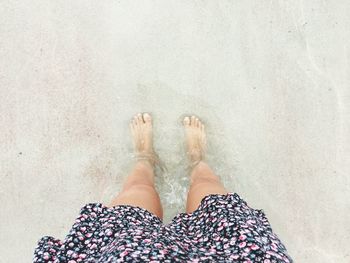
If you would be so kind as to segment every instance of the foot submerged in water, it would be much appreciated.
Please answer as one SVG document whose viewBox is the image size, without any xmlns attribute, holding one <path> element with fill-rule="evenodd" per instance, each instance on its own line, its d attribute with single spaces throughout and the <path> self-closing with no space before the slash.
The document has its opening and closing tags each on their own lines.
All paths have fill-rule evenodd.
<svg viewBox="0 0 350 263">
<path fill-rule="evenodd" d="M 130 124 L 130 127 L 134 145 L 137 160 L 145 160 L 149 162 L 153 166 L 159 162 L 158 157 L 153 148 L 153 131 L 152 118 L 150 114 L 146 113 L 137 113 L 133 118 Z"/>
<path fill-rule="evenodd" d="M 186 116 L 183 121 L 185 131 L 187 148 L 187 152 L 189 159 L 191 163 L 191 167 L 193 167 L 201 161 L 204 160 L 206 149 L 206 136 L 205 132 L 204 125 L 198 117 L 194 116 Z"/>
<path fill-rule="evenodd" d="M 130 124 L 131 133 L 132 135 L 136 154 L 143 153 L 153 153 L 153 134 L 152 119 L 150 114 L 146 113 L 140 114 L 142 113 L 137 113 L 139 114 L 135 115 Z"/>
</svg>

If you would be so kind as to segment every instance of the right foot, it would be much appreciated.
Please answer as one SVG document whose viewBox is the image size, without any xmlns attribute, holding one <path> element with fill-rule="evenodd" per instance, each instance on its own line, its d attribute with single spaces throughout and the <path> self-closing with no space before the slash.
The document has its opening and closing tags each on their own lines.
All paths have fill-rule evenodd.
<svg viewBox="0 0 350 263">
<path fill-rule="evenodd" d="M 142 113 L 144 114 L 138 113 L 140 114 L 135 115 L 133 119 L 130 124 L 131 131 L 133 139 L 135 149 L 135 153 L 137 156 L 137 160 L 144 160 L 149 162 L 153 166 L 159 162 L 158 157 L 153 148 L 153 142 L 152 119 L 151 115 L 147 113 Z"/>
<path fill-rule="evenodd" d="M 197 164 L 201 161 L 204 160 L 206 149 L 206 136 L 203 123 L 196 117 L 194 116 L 190 116 L 192 117 L 185 117 L 183 121 L 183 122 L 185 129 L 186 138 L 187 146 L 187 153 L 190 160 L 191 164 L 192 167 Z"/>
</svg>

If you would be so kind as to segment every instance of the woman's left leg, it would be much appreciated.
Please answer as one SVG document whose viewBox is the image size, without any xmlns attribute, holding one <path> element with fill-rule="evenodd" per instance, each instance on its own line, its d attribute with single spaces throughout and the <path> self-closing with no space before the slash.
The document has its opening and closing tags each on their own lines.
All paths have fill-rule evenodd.
<svg viewBox="0 0 350 263">
<path fill-rule="evenodd" d="M 142 114 L 138 113 L 133 119 L 130 125 L 132 135 L 135 147 L 135 151 L 141 158 L 138 160 L 129 176 L 126 179 L 123 185 L 122 191 L 114 198 L 108 206 L 110 207 L 118 205 L 127 205 L 138 206 L 147 210 L 158 216 L 159 218 L 163 219 L 163 211 L 159 196 L 155 188 L 154 181 L 154 176 L 155 154 L 153 149 L 152 132 L 152 120 L 150 115 L 146 113 Z"/>
</svg>

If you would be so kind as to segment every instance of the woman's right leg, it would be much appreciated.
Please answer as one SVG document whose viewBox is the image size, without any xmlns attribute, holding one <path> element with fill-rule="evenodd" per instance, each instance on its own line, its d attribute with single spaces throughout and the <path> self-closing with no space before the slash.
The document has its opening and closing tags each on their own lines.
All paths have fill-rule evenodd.
<svg viewBox="0 0 350 263">
<path fill-rule="evenodd" d="M 204 130 L 204 126 L 200 120 L 194 116 L 189 117 L 185 117 L 184 122 L 188 152 L 187 153 L 193 168 L 191 173 L 190 182 L 190 186 L 187 198 L 186 212 L 190 213 L 197 209 L 200 204 L 202 199 L 206 196 L 210 194 L 224 194 L 228 193 L 218 177 L 214 173 L 208 165 L 208 164 L 203 161 L 205 153 L 206 147 L 206 135 Z"/>
</svg>

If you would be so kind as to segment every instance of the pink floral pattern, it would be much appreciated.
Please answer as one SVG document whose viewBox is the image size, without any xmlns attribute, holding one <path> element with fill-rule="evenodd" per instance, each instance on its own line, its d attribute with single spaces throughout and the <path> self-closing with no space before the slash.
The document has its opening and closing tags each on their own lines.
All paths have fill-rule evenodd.
<svg viewBox="0 0 350 263">
<path fill-rule="evenodd" d="M 79 215 L 66 238 L 62 241 L 50 236 L 45 236 L 40 239 L 34 252 L 33 262 L 67 262 L 71 263 L 84 262 L 219 262 L 262 262 L 266 263 L 281 262 L 293 262 L 285 247 L 273 231 L 263 210 L 251 209 L 247 204 L 237 193 L 229 193 L 225 195 L 215 194 L 208 195 L 203 198 L 199 207 L 192 213 L 178 213 L 169 224 L 164 224 L 159 217 L 140 207 L 121 205 L 109 208 L 100 203 L 90 203 L 82 207 Z"/>
</svg>

